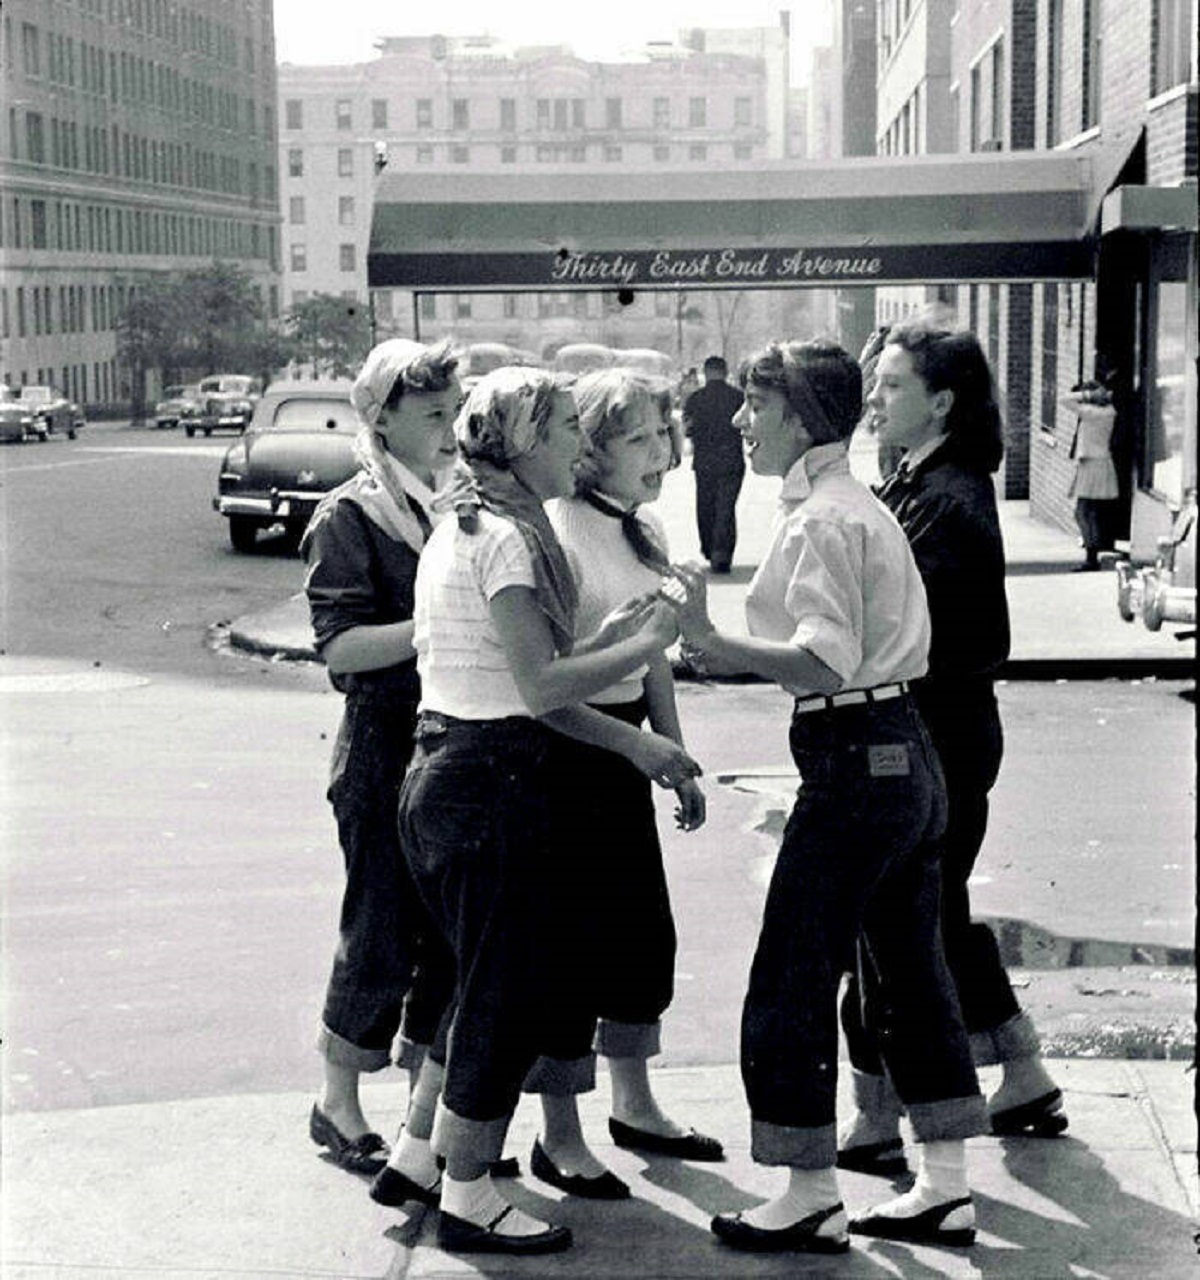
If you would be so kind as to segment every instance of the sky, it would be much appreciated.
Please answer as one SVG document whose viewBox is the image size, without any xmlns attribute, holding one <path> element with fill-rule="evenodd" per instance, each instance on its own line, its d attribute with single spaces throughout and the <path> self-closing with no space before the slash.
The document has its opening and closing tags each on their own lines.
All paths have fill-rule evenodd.
<svg viewBox="0 0 1200 1280">
<path fill-rule="evenodd" d="M 375 57 L 374 41 L 382 35 L 491 35 L 518 44 L 567 44 L 586 59 L 606 59 L 654 40 L 672 40 L 682 28 L 698 26 L 718 27 L 777 26 L 781 9 L 792 9 L 793 79 L 806 79 L 807 46 L 827 40 L 823 0 L 796 0 L 792 3 L 760 3 L 756 0 L 600 0 L 599 4 L 565 0 L 447 0 L 438 16 L 436 4 L 412 5 L 400 0 L 335 0 L 331 3 L 316 3 L 312 0 L 274 0 L 277 60 L 309 65 L 366 61 Z"/>
</svg>

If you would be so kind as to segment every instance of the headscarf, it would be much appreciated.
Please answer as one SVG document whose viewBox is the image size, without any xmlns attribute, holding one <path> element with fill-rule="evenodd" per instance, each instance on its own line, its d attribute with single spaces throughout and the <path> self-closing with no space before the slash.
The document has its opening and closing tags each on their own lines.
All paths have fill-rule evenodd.
<svg viewBox="0 0 1200 1280">
<path fill-rule="evenodd" d="M 536 603 L 549 619 L 557 653 L 567 654 L 573 645 L 578 592 L 564 553 L 547 517 L 542 502 L 513 472 L 510 463 L 532 451 L 552 409 L 554 395 L 566 392 L 566 386 L 545 371 L 507 366 L 484 376 L 471 391 L 454 425 L 460 456 L 448 484 L 436 500 L 438 509 L 454 508 L 461 529 L 472 534 L 477 528 L 480 507 L 512 522 L 519 529 L 532 557 Z"/>
<path fill-rule="evenodd" d="M 418 359 L 428 354 L 430 347 L 407 339 L 391 339 L 375 346 L 368 355 L 351 389 L 350 398 L 362 425 L 355 442 L 354 450 L 362 471 L 349 495 L 356 500 L 370 519 L 389 536 L 405 543 L 419 554 L 425 544 L 426 533 L 409 500 L 410 495 L 427 508 L 432 503 L 428 491 L 416 492 L 415 478 L 390 455 L 376 430 L 382 410 L 396 383 Z"/>
</svg>

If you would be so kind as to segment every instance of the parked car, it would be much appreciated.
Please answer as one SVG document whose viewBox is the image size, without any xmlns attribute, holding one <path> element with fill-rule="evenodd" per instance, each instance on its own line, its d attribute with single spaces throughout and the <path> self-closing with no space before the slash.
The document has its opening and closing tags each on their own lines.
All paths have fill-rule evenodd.
<svg viewBox="0 0 1200 1280">
<path fill-rule="evenodd" d="M 243 432 L 249 425 L 262 391 L 261 380 L 247 375 L 219 374 L 202 379 L 199 385 L 200 410 L 194 419 L 183 421 L 187 437 L 193 437 L 198 428 L 206 437 L 219 429 Z"/>
<path fill-rule="evenodd" d="M 186 422 L 199 416 L 201 405 L 201 392 L 198 384 L 181 384 L 164 387 L 163 398 L 155 404 L 154 417 L 158 428 L 173 428 L 181 422 Z"/>
<path fill-rule="evenodd" d="M 617 361 L 616 353 L 610 348 L 601 344 L 589 343 L 573 343 L 562 347 L 553 356 L 552 367 L 556 371 L 577 375 L 600 369 L 612 368 Z"/>
<path fill-rule="evenodd" d="M 275 383 L 256 403 L 251 426 L 227 451 L 220 467 L 214 509 L 228 519 L 230 540 L 236 551 L 252 551 L 260 530 L 282 523 L 289 538 L 298 542 L 321 496 L 354 474 L 358 465 L 352 446 L 360 425 L 349 398 L 351 382 L 342 380 Z"/>
<path fill-rule="evenodd" d="M 632 348 L 630 349 L 615 349 L 616 362 L 620 367 L 627 368 L 651 377 L 669 380 L 674 379 L 674 363 L 670 356 L 651 348 Z"/>
<path fill-rule="evenodd" d="M 20 390 L 20 400 L 31 409 L 35 418 L 45 425 L 46 434 L 52 434 L 57 431 L 64 433 L 71 439 L 75 439 L 79 429 L 87 424 L 80 406 L 68 400 L 50 385 L 25 385 Z"/>
<path fill-rule="evenodd" d="M 43 441 L 47 440 L 48 430 L 45 423 L 35 417 L 29 406 L 18 401 L 6 398 L 0 402 L 0 440 L 11 442 L 23 442 L 33 439 Z"/>
<path fill-rule="evenodd" d="M 1197 499 L 1195 490 L 1190 490 L 1169 535 L 1159 538 L 1154 565 L 1139 567 L 1125 560 L 1117 563 L 1118 612 L 1125 621 L 1132 621 L 1139 616 L 1150 631 L 1159 631 L 1164 621 L 1195 625 L 1196 619 Z"/>
</svg>

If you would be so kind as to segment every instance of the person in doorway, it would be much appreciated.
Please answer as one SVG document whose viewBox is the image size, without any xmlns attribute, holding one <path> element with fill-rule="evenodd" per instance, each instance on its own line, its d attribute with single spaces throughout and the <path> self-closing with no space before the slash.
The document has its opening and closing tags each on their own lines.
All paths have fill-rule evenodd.
<svg viewBox="0 0 1200 1280">
<path fill-rule="evenodd" d="M 1001 1065 L 1002 1083 L 988 1102 L 993 1133 L 1052 1136 L 1067 1128 L 1061 1095 L 1041 1060 L 1036 1029 L 1018 1004 L 989 926 L 972 922 L 968 885 L 986 833 L 989 794 L 998 774 L 1004 741 L 993 681 L 1009 650 L 1009 617 L 1004 584 L 1005 562 L 993 477 L 1002 457 L 1002 424 L 991 370 L 975 336 L 916 322 L 894 327 L 882 352 L 868 404 L 880 441 L 904 452 L 900 465 L 879 491 L 907 534 L 928 598 L 932 627 L 928 676 L 913 685 L 917 701 L 944 768 L 948 799 L 948 825 L 931 850 L 942 870 L 941 921 L 946 958 L 955 982 L 976 1065 Z M 906 1169 L 899 1132 L 900 1104 L 883 1069 L 877 1013 L 852 981 L 841 1010 L 854 1072 L 855 1115 L 841 1137 L 840 1166 L 888 1177 Z"/>
<path fill-rule="evenodd" d="M 720 1160 L 724 1154 L 718 1141 L 680 1126 L 663 1113 L 652 1091 L 647 1063 L 660 1047 L 661 1019 L 673 995 L 676 937 L 650 782 L 625 756 L 560 736 L 554 753 L 552 792 L 560 847 L 572 853 L 553 864 L 547 889 L 563 931 L 554 948 L 562 989 L 563 1044 L 556 1055 L 569 1061 L 594 1047 L 607 1060 L 612 1091 L 611 1136 L 618 1146 L 695 1160 Z M 669 567 L 662 524 L 643 506 L 659 496 L 671 453 L 670 429 L 654 393 L 637 374 L 615 368 L 585 375 L 574 385 L 585 446 L 576 470 L 575 496 L 549 501 L 546 511 L 565 552 L 579 591 L 577 630 L 586 637 L 626 600 L 657 591 Z M 601 1165 L 584 1144 L 574 1094 L 542 1092 L 545 1132 L 534 1152 L 533 1173 L 569 1193 L 592 1198 L 624 1199 L 629 1188 Z M 589 705 L 624 724 L 643 725 L 682 744 L 671 669 L 664 653 L 655 654 L 648 663 L 589 699 Z M 705 798 L 694 778 L 685 778 L 678 789 L 677 823 L 684 830 L 697 830 L 705 818 Z"/>
<path fill-rule="evenodd" d="M 743 393 L 726 382 L 728 368 L 723 356 L 711 355 L 703 363 L 704 385 L 688 397 L 683 406 L 684 433 L 691 440 L 696 489 L 696 516 L 701 554 L 709 563 L 713 573 L 724 574 L 730 572 L 737 539 L 736 504 L 744 476 L 745 465 L 742 443 L 732 420 L 742 403 Z"/>
<path fill-rule="evenodd" d="M 1119 489 L 1118 477 L 1111 453 L 1111 442 L 1116 416 L 1111 389 L 1095 380 L 1075 385 L 1063 401 L 1064 407 L 1078 416 L 1069 454 L 1075 465 L 1069 492 L 1075 499 L 1075 519 L 1080 531 L 1084 554 L 1084 561 L 1076 567 L 1078 571 L 1094 571 L 1100 569 L 1100 554 L 1113 551 L 1115 519 Z"/>
<path fill-rule="evenodd" d="M 710 670 L 747 671 L 778 682 L 795 697 L 789 740 L 802 779 L 772 874 L 742 1017 L 741 1064 L 752 1118 L 751 1153 L 756 1163 L 789 1168 L 783 1193 L 745 1213 L 716 1216 L 711 1229 L 725 1244 L 748 1251 L 845 1252 L 850 1231 L 883 1238 L 962 1246 L 975 1240 L 974 1209 L 967 1182 L 964 1139 L 986 1131 L 987 1118 L 957 1000 L 938 937 L 938 868 L 932 845 L 944 826 L 945 794 L 937 759 L 908 684 L 926 672 L 930 630 L 924 589 L 903 531 L 874 495 L 850 475 L 846 447 L 863 409 L 858 363 L 834 343 L 772 343 L 742 368 L 746 402 L 737 417 L 755 473 L 784 477 L 774 537 L 746 595 L 747 637 L 718 631 L 706 613 L 704 574 L 681 566 L 667 592 L 678 597 L 682 636 L 703 652 Z M 909 1112 L 922 1155 L 914 1188 L 848 1222 L 836 1182 L 836 1088 L 838 1049 L 838 987 L 851 968 L 886 1020 L 882 1046 L 888 1071 Z"/>
<path fill-rule="evenodd" d="M 422 556 L 416 581 L 415 640 L 423 691 L 414 754 L 401 789 L 399 819 L 403 850 L 422 896 L 455 954 L 457 979 L 453 1027 L 441 1029 L 446 1068 L 420 1190 L 440 1203 L 439 1245 L 450 1252 L 545 1253 L 570 1246 L 571 1231 L 538 1220 L 505 1201 L 490 1177 L 524 1081 L 544 1048 L 555 997 L 553 942 L 542 889 L 558 860 L 574 853 L 555 839 L 550 802 L 556 728 L 624 753 L 661 786 L 676 789 L 699 769 L 678 743 L 577 705 L 652 661 L 677 635 L 670 608 L 650 596 L 633 600 L 582 652 L 572 653 L 578 597 L 573 578 L 542 503 L 572 493 L 580 442 L 578 412 L 569 388 L 549 372 L 506 367 L 485 375 L 473 388 L 454 426 L 461 460 L 445 500 L 456 511 L 435 530 Z M 439 1187 L 434 1151 L 446 1158 Z M 540 718 L 554 713 L 555 729 Z"/>
<path fill-rule="evenodd" d="M 361 470 L 321 500 L 301 543 L 308 564 L 305 585 L 316 644 L 335 688 L 346 696 L 328 784 L 346 870 L 337 948 L 327 988 L 318 1045 L 324 1061 L 324 1093 L 310 1114 L 310 1136 L 344 1168 L 357 1173 L 379 1173 L 389 1155 L 387 1142 L 366 1123 L 359 1097 L 359 1074 L 386 1068 L 403 1019 L 400 1063 L 415 1071 L 453 989 L 452 962 L 433 929 L 408 874 L 396 834 L 396 811 L 401 780 L 410 756 L 420 690 L 413 644 L 413 588 L 419 556 L 432 526 L 432 491 L 438 474 L 454 461 L 453 423 L 462 394 L 448 342 L 427 346 L 397 338 L 371 350 L 350 393 L 362 427 L 356 442 Z"/>
</svg>

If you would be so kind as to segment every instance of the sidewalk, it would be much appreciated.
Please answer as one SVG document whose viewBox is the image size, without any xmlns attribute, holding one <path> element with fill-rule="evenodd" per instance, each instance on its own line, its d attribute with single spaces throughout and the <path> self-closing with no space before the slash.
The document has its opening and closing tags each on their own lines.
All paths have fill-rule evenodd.
<svg viewBox="0 0 1200 1280">
<path fill-rule="evenodd" d="M 1175 640 L 1176 627 L 1169 624 L 1154 634 L 1138 622 L 1125 624 L 1117 614 L 1115 574 L 1111 568 L 1091 573 L 1072 572 L 1082 555 L 1074 536 L 1032 519 L 1027 501 L 1004 501 L 999 506 L 1008 562 L 1007 588 L 1012 626 L 1012 654 L 1003 675 L 1013 679 L 1081 678 L 1157 676 L 1183 678 L 1193 673 L 1194 643 Z M 767 547 L 778 480 L 747 475 L 738 506 L 739 540 L 733 573 L 709 579 L 710 611 L 719 628 L 745 633 L 743 601 L 753 570 Z M 235 647 L 265 655 L 301 659 L 314 657 L 306 604 L 301 592 L 273 608 L 233 621 L 229 639 Z M 691 473 L 684 468 L 670 474 L 656 509 L 662 517 L 676 559 L 696 557 L 691 499 Z"/>
<path fill-rule="evenodd" d="M 287 1093 L 8 1116 L 5 1121 L 2 1273 L 6 1280 L 83 1280 L 86 1276 L 221 1277 L 350 1277 L 548 1276 L 597 1280 L 762 1276 L 927 1277 L 1193 1277 L 1196 1273 L 1194 1234 L 1198 1209 L 1191 1073 L 1180 1063 L 1068 1060 L 1050 1064 L 1063 1089 L 1071 1128 L 1061 1140 L 976 1138 L 968 1156 L 981 1233 L 973 1250 L 945 1250 L 858 1239 L 844 1258 L 746 1256 L 716 1244 L 707 1227 L 712 1214 L 748 1207 L 775 1192 L 782 1174 L 752 1165 L 747 1154 L 748 1124 L 737 1067 L 680 1068 L 657 1071 L 655 1089 L 668 1110 L 725 1142 L 729 1160 L 719 1165 L 686 1164 L 620 1151 L 605 1142 L 606 1083 L 583 1101 L 584 1126 L 601 1158 L 632 1185 L 634 1199 L 616 1205 L 566 1199 L 528 1174 L 528 1157 L 539 1114 L 530 1100 L 520 1106 L 506 1149 L 520 1158 L 526 1177 L 508 1185 L 517 1204 L 573 1227 L 577 1244 L 565 1254 L 514 1260 L 445 1256 L 434 1247 L 435 1216 L 414 1206 L 413 1216 L 374 1205 L 364 1183 L 321 1159 L 306 1135 L 310 1095 Z M 396 1072 L 391 1081 L 363 1089 L 368 1112 L 391 1134 L 398 1122 L 405 1091 Z M 852 1213 L 890 1195 L 886 1181 L 842 1173 L 841 1189 Z"/>
</svg>

